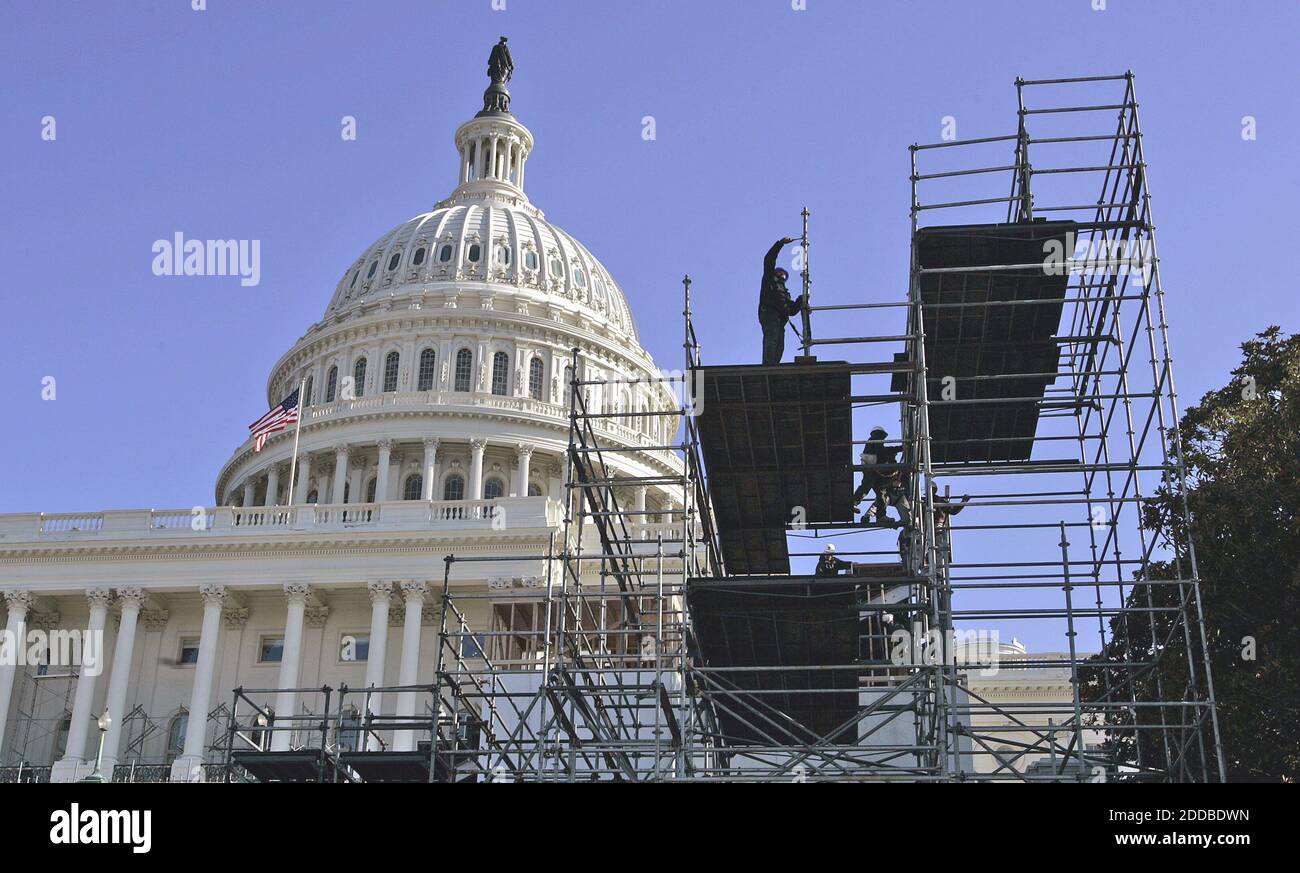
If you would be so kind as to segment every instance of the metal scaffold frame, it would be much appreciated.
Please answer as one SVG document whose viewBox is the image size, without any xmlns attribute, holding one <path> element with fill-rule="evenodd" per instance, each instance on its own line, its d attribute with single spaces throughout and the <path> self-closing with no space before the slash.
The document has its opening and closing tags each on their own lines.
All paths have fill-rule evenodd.
<svg viewBox="0 0 1300 873">
<path fill-rule="evenodd" d="M 608 379 L 575 348 L 569 372 L 565 519 L 543 555 L 446 557 L 435 684 L 389 691 L 431 694 L 418 753 L 428 781 L 1223 781 L 1226 777 L 1193 546 L 1170 546 L 1142 517 L 1154 494 L 1178 509 L 1173 524 L 1186 526 L 1188 513 L 1165 305 L 1133 74 L 1016 82 L 1016 133 L 911 146 L 911 260 L 906 299 L 880 302 L 853 297 L 813 305 L 806 209 L 802 235 L 803 353 L 793 364 L 704 366 L 694 326 L 689 276 L 684 279 L 684 371 L 645 379 Z M 803 439 L 801 463 L 825 481 L 779 485 L 821 494 L 829 512 L 766 528 L 737 552 L 734 489 L 725 519 L 719 497 L 727 487 L 702 407 L 727 379 L 768 392 L 724 401 L 744 425 L 745 406 L 761 403 L 775 448 Z M 491 610 L 519 602 L 517 593 L 453 588 L 455 563 L 523 560 L 546 568 L 530 585 L 525 621 L 496 630 Z M 677 437 L 659 446 L 620 441 L 608 422 L 650 414 L 678 418 Z M 669 409 L 602 400 L 612 385 L 679 394 Z M 809 563 L 824 539 L 840 543 L 834 572 L 798 575 L 790 559 Z M 897 416 L 897 439 L 854 439 L 865 416 Z M 672 500 L 653 511 L 628 499 L 628 489 L 653 487 Z M 808 432 L 832 447 L 822 468 L 809 467 Z M 738 621 L 755 636 L 719 642 L 718 622 Z M 631 475 L 654 452 L 673 460 L 659 474 Z M 753 476 L 782 474 L 747 443 Z M 360 729 L 367 743 L 393 724 L 367 716 Z M 1028 635 L 1035 653 L 1000 640 L 1004 630 Z M 826 347 L 866 359 L 819 361 L 812 355 Z M 857 517 L 873 476 L 877 512 Z M 821 312 L 846 335 L 815 336 Z M 791 387 L 841 386 L 813 397 L 791 396 Z M 489 625 L 477 628 L 468 616 L 485 606 Z M 777 422 L 796 422 L 799 435 L 783 434 Z M 998 697 L 998 684 L 1027 691 Z M 833 651 L 843 659 L 803 657 Z"/>
</svg>

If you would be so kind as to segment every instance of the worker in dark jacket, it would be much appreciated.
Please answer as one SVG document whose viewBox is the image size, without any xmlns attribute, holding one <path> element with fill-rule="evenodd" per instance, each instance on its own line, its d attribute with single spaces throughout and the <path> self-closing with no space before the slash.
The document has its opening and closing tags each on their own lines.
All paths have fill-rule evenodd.
<svg viewBox="0 0 1300 873">
<path fill-rule="evenodd" d="M 788 271 L 776 266 L 776 260 L 782 248 L 794 241 L 786 236 L 775 243 L 764 257 L 764 270 L 761 287 L 758 314 L 763 336 L 763 348 L 762 361 L 764 365 L 780 364 L 784 351 L 785 325 L 788 318 L 802 311 L 804 304 L 803 295 L 793 301 L 786 286 Z"/>
<path fill-rule="evenodd" d="M 862 502 L 870 491 L 876 492 L 874 502 L 862 520 L 869 524 L 879 524 L 888 522 L 886 515 L 887 500 L 898 508 L 901 516 L 909 509 L 904 490 L 902 471 L 891 466 L 897 464 L 901 447 L 887 447 L 884 443 L 888 433 L 881 427 L 874 427 L 859 459 L 865 467 L 861 483 L 853 497 L 855 507 Z M 889 465 L 882 469 L 872 469 L 883 465 Z M 906 523 L 907 518 L 900 518 L 900 522 Z"/>
<path fill-rule="evenodd" d="M 849 570 L 853 567 L 851 563 L 838 558 L 835 553 L 835 544 L 828 544 L 825 550 L 819 559 L 815 572 L 816 577 L 829 577 L 838 576 L 841 570 Z"/>
</svg>

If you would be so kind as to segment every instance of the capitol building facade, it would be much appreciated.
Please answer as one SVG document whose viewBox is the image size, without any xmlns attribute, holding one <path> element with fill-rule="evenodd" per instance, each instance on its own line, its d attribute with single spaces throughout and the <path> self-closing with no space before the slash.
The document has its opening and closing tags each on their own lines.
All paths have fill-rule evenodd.
<svg viewBox="0 0 1300 873">
<path fill-rule="evenodd" d="M 212 507 L 0 515 L 0 579 L 9 640 L 52 640 L 0 665 L 0 767 L 7 780 L 77 781 L 98 769 L 104 778 L 208 779 L 224 736 L 232 690 L 411 685 L 433 681 L 445 555 L 477 559 L 453 565 L 449 582 L 458 590 L 506 595 L 466 606 L 471 626 L 504 632 L 530 616 L 509 604 L 535 593 L 564 516 L 569 383 L 577 349 L 578 379 L 619 381 L 623 386 L 587 399 L 612 412 L 646 413 L 595 421 L 600 440 L 627 449 L 609 460 L 618 476 L 661 479 L 680 472 L 680 459 L 659 448 L 675 439 L 676 417 L 652 414 L 676 406 L 639 339 L 625 295 L 600 261 L 529 202 L 524 185 L 534 135 L 504 107 L 483 111 L 455 131 L 460 173 L 448 198 L 385 234 L 346 268 L 320 320 L 272 366 L 267 387 L 268 407 L 302 387 L 297 469 L 290 475 L 295 428 L 276 434 L 256 453 L 250 439 L 218 471 Z M 674 499 L 663 487 L 631 485 L 619 499 L 648 538 L 667 517 Z M 102 664 L 68 664 L 57 656 L 60 630 L 102 640 Z M 283 692 L 275 697 L 276 712 L 320 712 L 312 694 Z M 404 694 L 369 704 L 390 711 L 418 705 Z M 101 757 L 96 719 L 108 710 Z M 270 742 L 285 747 L 297 737 L 278 731 Z"/>
</svg>

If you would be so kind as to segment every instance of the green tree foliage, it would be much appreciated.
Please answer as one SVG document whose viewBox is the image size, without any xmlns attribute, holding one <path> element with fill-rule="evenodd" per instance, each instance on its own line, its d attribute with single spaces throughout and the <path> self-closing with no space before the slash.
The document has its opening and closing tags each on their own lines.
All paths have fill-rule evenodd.
<svg viewBox="0 0 1300 873">
<path fill-rule="evenodd" d="M 1191 526 L 1184 524 L 1183 493 L 1174 475 L 1143 505 L 1143 523 L 1173 557 L 1151 565 L 1151 580 L 1190 578 L 1189 540 L 1194 543 L 1211 667 L 1229 778 L 1300 780 L 1300 335 L 1284 336 L 1275 325 L 1242 345 L 1243 359 L 1229 383 L 1188 408 L 1179 423 Z M 1095 699 L 1179 700 L 1188 693 L 1190 669 L 1205 689 L 1200 635 L 1180 622 L 1180 611 L 1123 614 L 1110 621 L 1113 638 L 1098 662 L 1157 663 L 1156 669 L 1130 672 L 1101 668 L 1088 670 L 1086 692 Z M 1180 755 L 1192 769 L 1199 768 L 1201 749 L 1184 734 L 1123 730 L 1135 717 L 1130 709 L 1109 717 L 1112 749 L 1121 760 L 1147 768 L 1179 770 Z M 1139 582 L 1128 593 L 1130 607 L 1179 607 L 1183 597 L 1194 616 L 1191 587 Z M 1196 715 L 1168 707 L 1136 710 L 1139 724 L 1184 723 Z"/>
</svg>

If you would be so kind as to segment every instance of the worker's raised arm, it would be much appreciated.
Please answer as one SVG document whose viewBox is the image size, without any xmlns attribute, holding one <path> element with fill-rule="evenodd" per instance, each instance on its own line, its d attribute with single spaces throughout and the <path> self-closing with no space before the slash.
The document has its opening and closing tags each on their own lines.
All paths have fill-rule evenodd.
<svg viewBox="0 0 1300 873">
<path fill-rule="evenodd" d="M 764 261 L 764 275 L 770 274 L 776 267 L 776 261 L 782 248 L 793 241 L 793 238 L 785 237 L 773 244 L 765 256 Z"/>
</svg>

